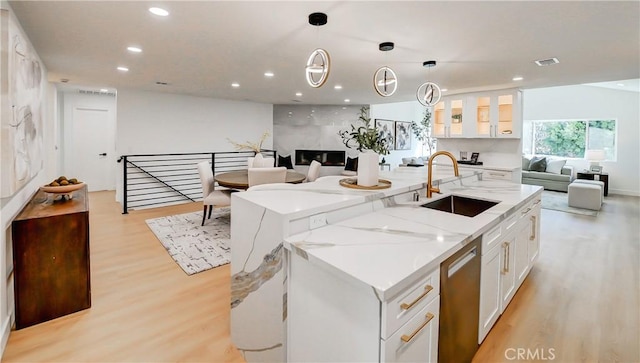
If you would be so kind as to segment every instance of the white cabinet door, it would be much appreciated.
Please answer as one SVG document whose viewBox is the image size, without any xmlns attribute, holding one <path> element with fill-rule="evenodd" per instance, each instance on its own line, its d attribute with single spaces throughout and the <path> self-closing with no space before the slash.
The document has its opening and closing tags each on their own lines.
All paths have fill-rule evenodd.
<svg viewBox="0 0 640 363">
<path fill-rule="evenodd" d="M 501 259 L 500 259 L 502 247 L 497 244 L 488 252 L 482 256 L 479 317 L 479 328 L 478 343 L 481 343 L 497 320 L 500 314 L 500 290 L 501 268 Z"/>
<path fill-rule="evenodd" d="M 501 275 L 500 290 L 500 314 L 502 314 L 515 294 L 516 290 L 516 279 L 514 262 L 515 260 L 515 242 L 516 236 L 514 232 L 503 239 L 503 243 L 500 247 Z"/>
<path fill-rule="evenodd" d="M 437 363 L 439 322 L 439 295 L 397 331 L 387 339 L 381 341 L 381 362 L 430 362 Z"/>
<path fill-rule="evenodd" d="M 540 207 L 538 207 L 533 209 L 533 211 L 529 217 L 530 222 L 531 226 L 531 234 L 529 238 L 528 253 L 529 260 L 529 264 L 532 266 L 539 254 L 539 248 L 540 220 L 539 222 L 540 214 Z"/>
<path fill-rule="evenodd" d="M 528 250 L 529 238 L 531 235 L 531 224 L 528 215 L 523 217 L 519 223 L 521 224 L 515 238 L 514 259 L 514 266 L 516 281 L 516 289 L 518 288 L 526 276 L 529 270 L 529 259 Z"/>
</svg>

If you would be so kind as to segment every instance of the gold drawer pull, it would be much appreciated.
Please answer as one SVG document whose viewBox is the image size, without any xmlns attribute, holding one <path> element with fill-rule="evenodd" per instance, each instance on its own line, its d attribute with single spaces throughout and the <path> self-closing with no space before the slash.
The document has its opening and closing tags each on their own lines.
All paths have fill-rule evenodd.
<svg viewBox="0 0 640 363">
<path fill-rule="evenodd" d="M 407 303 L 403 303 L 400 305 L 401 309 L 405 310 L 409 310 L 411 308 L 428 294 L 433 288 L 430 284 L 425 286 L 425 291 L 412 302 L 408 304 Z"/>
<path fill-rule="evenodd" d="M 410 335 L 411 336 L 403 335 L 401 336 L 401 340 L 405 342 L 408 342 L 412 340 L 414 336 L 418 333 L 434 318 L 434 314 L 428 312 L 426 315 L 427 320 Z"/>
</svg>

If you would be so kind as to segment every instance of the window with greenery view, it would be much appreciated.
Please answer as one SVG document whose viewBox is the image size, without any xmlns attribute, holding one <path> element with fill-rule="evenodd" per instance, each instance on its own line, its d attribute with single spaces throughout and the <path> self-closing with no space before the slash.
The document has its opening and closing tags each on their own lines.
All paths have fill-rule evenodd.
<svg viewBox="0 0 640 363">
<path fill-rule="evenodd" d="M 559 121 L 551 120 L 535 121 L 525 120 L 523 126 L 523 154 L 530 154 L 556 156 L 570 158 L 584 158 L 587 150 L 605 150 L 606 161 L 615 161 L 617 156 L 616 133 L 616 120 L 563 120 Z"/>
</svg>

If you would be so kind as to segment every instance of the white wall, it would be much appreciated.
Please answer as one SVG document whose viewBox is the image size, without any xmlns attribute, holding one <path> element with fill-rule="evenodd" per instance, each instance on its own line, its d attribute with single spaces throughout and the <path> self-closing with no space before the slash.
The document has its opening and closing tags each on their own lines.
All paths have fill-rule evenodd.
<svg viewBox="0 0 640 363">
<path fill-rule="evenodd" d="M 397 121 L 403 121 L 410 122 L 412 121 L 419 122 L 424 116 L 425 107 L 421 105 L 418 101 L 411 101 L 409 102 L 404 102 L 380 104 L 371 105 L 370 116 L 372 120 L 377 119 L 383 119 Z M 385 156 L 385 161 L 390 164 L 391 168 L 399 167 L 397 166 L 402 163 L 402 157 L 422 156 L 422 145 L 415 137 L 411 132 L 411 150 L 392 150 L 389 155 Z"/>
<path fill-rule="evenodd" d="M 347 148 L 342 142 L 338 132 L 342 130 L 350 130 L 350 125 L 357 122 L 362 105 L 274 105 L 273 110 L 274 148 L 282 156 L 291 155 L 295 171 L 306 174 L 309 166 L 295 166 L 295 150 L 314 150 L 345 151 L 347 156 L 354 157 L 358 155 L 358 150 Z M 339 175 L 344 167 L 323 166 L 320 171 L 320 176 L 331 175 Z"/>
<path fill-rule="evenodd" d="M 116 155 L 167 153 L 216 152 L 235 151 L 233 145 L 228 142 L 227 138 L 237 142 L 257 142 L 266 129 L 273 135 L 273 105 L 240 101 L 232 101 L 185 95 L 129 90 L 117 91 Z M 116 197 L 120 202 L 122 186 L 122 165 L 118 164 L 116 175 Z M 271 150 L 274 138 L 268 137 L 263 144 L 263 148 Z"/>
<path fill-rule="evenodd" d="M 11 222 L 27 203 L 40 186 L 44 184 L 57 173 L 57 162 L 59 154 L 56 148 L 56 142 L 58 129 L 56 116 L 57 112 L 56 89 L 52 84 L 45 83 L 42 107 L 43 121 L 42 125 L 43 147 L 43 168 L 25 185 L 13 195 L 0 201 L 0 217 L 2 229 L 0 233 L 0 275 L 3 282 L 0 286 L 0 357 L 4 351 L 14 319 L 12 244 L 11 235 Z M 23 39 L 29 41 L 12 12 L 10 6 L 4 1 L 0 1 L 0 9 L 8 10 L 10 19 L 18 25 Z M 6 83 L 2 83 L 2 108 L 7 107 L 6 98 Z M 44 74 L 43 80 L 47 79 L 47 72 L 44 64 L 40 61 Z M 2 77 L 5 81 L 7 74 L 2 72 Z M 8 43 L 1 41 L 2 48 Z M 7 49 L 1 49 L 1 52 L 5 53 Z M 1 20 L 6 22 L 6 17 Z M 30 42 L 27 46 L 32 47 Z"/>
<path fill-rule="evenodd" d="M 347 156 L 354 157 L 358 155 L 358 150 L 346 148 L 337 132 L 344 130 L 350 130 L 350 125 L 359 125 L 358 118 L 362 105 L 274 105 L 274 147 L 281 156 L 291 155 L 294 160 L 296 149 L 322 150 L 344 150 Z M 419 121 L 423 118 L 424 108 L 417 101 L 413 102 L 407 102 L 371 105 L 369 115 L 372 121 L 379 119 L 398 121 Z M 391 150 L 389 155 L 384 156 L 386 162 L 390 164 L 392 168 L 397 167 L 401 162 L 402 157 L 419 156 L 421 152 L 421 145 L 412 134 L 411 150 Z M 338 175 L 344 168 L 342 167 L 323 167 L 320 175 Z M 295 169 L 302 173 L 306 173 L 309 167 L 293 165 Z"/>
<path fill-rule="evenodd" d="M 598 119 L 618 119 L 617 130 L 617 162 L 601 162 L 604 172 L 609 173 L 609 193 L 640 196 L 640 93 L 591 86 L 574 85 L 569 86 L 524 90 L 524 120 L 531 120 Z M 580 159 L 570 160 L 566 163 L 574 166 L 576 171 L 588 168 L 588 161 Z"/>
</svg>

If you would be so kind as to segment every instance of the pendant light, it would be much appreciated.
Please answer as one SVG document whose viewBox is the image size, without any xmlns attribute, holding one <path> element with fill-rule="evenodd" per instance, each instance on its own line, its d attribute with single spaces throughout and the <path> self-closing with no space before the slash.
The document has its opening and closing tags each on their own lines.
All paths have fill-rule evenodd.
<svg viewBox="0 0 640 363">
<path fill-rule="evenodd" d="M 305 74 L 307 82 L 312 87 L 317 88 L 321 87 L 327 81 L 330 70 L 330 57 L 328 52 L 321 48 L 317 48 L 312 52 L 307 61 L 305 69 Z M 323 13 L 317 12 L 309 15 L 308 20 L 310 25 L 321 26 L 327 24 L 327 15 Z"/>
<path fill-rule="evenodd" d="M 380 96 L 384 97 L 388 97 L 392 95 L 396 92 L 398 86 L 398 82 L 397 77 L 395 73 L 391 68 L 387 66 L 383 66 L 378 69 L 374 74 L 373 81 L 374 89 Z M 384 42 L 379 44 L 379 50 L 386 52 L 394 49 L 394 42 Z"/>
<path fill-rule="evenodd" d="M 430 107 L 436 104 L 440 101 L 441 97 L 441 90 L 439 86 L 435 83 L 429 81 L 419 86 L 416 93 L 417 100 L 424 106 Z M 423 62 L 423 66 L 429 68 L 429 72 L 430 74 L 430 69 L 436 65 L 436 61 L 433 60 Z"/>
</svg>

